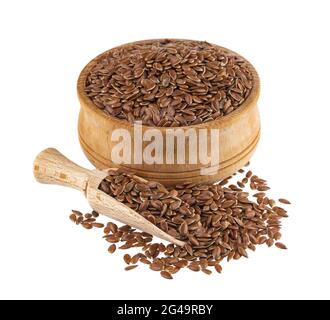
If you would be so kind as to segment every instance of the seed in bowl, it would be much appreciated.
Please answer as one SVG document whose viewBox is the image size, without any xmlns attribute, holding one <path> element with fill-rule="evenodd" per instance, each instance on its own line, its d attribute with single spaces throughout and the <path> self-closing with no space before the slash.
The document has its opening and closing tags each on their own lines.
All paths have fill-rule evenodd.
<svg viewBox="0 0 330 320">
<path fill-rule="evenodd" d="M 249 95 L 253 86 L 253 78 L 250 64 L 242 57 L 224 48 L 203 41 L 181 40 L 156 40 L 124 45 L 108 51 L 107 56 L 96 63 L 87 78 L 85 91 L 96 106 L 111 116 L 131 122 L 141 120 L 143 125 L 162 127 L 174 127 L 192 125 L 214 120 L 229 114 L 243 104 Z"/>
</svg>

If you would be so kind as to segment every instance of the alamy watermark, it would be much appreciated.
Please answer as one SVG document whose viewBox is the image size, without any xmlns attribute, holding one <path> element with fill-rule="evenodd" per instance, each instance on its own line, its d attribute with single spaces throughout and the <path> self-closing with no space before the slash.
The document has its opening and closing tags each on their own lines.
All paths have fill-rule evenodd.
<svg viewBox="0 0 330 320">
<path fill-rule="evenodd" d="M 111 161 L 117 164 L 151 164 L 203 164 L 200 174 L 204 175 L 211 175 L 216 174 L 219 168 L 220 156 L 220 129 L 198 129 L 193 127 L 186 129 L 178 127 L 174 128 L 166 128 L 148 127 L 143 130 L 141 120 L 134 123 L 133 135 L 126 129 L 116 129 L 112 131 L 110 139 L 115 144 L 111 153 Z M 165 135 L 161 132 L 165 130 Z"/>
</svg>

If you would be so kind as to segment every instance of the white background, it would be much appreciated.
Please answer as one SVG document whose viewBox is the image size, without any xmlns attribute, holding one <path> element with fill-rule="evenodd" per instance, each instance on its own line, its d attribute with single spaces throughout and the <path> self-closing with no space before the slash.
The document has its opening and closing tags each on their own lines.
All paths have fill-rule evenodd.
<svg viewBox="0 0 330 320">
<path fill-rule="evenodd" d="M 171 298 L 200 299 L 281 299 L 330 298 L 329 232 L 330 228 L 329 194 L 329 119 L 330 115 L 329 94 L 330 61 L 329 34 L 330 26 L 328 1 L 207 1 L 124 1 L 23 1 L 13 0 L 0 3 L 0 20 L 1 156 L 0 298 L 63 299 L 165 299 Z M 79 164 L 91 168 L 80 148 L 77 136 L 77 121 L 79 105 L 76 95 L 76 81 L 80 71 L 91 58 L 112 47 L 135 40 L 164 37 L 205 40 L 227 47 L 242 54 L 254 64 L 260 76 L 262 88 L 259 103 L 262 120 L 262 139 L 252 161 L 252 167 L 257 174 L 269 180 L 273 197 L 287 197 L 293 202 L 289 219 L 284 221 L 283 240 L 289 247 L 288 251 L 260 247 L 246 259 L 223 265 L 223 274 L 208 276 L 184 270 L 169 282 L 143 266 L 131 272 L 124 272 L 123 252 L 111 256 L 107 252 L 107 244 L 99 237 L 100 233 L 77 227 L 68 220 L 70 209 L 90 210 L 82 195 L 73 190 L 35 183 L 32 173 L 32 162 L 38 152 L 49 146 L 56 147 Z"/>
</svg>

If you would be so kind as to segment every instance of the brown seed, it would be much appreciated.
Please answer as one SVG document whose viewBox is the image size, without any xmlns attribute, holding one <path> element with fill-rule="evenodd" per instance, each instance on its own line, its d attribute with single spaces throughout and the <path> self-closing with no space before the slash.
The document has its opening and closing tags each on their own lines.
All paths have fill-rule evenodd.
<svg viewBox="0 0 330 320">
<path fill-rule="evenodd" d="M 242 182 L 238 181 L 237 180 L 237 184 L 240 188 L 244 188 L 245 186 Z"/>
<path fill-rule="evenodd" d="M 185 260 L 181 260 L 177 262 L 176 261 L 175 266 L 179 268 L 183 268 L 187 266 L 188 262 Z"/>
<path fill-rule="evenodd" d="M 149 251 L 152 256 L 155 254 L 158 249 L 159 245 L 158 243 L 156 243 L 152 244 L 149 248 Z"/>
<path fill-rule="evenodd" d="M 142 262 L 142 263 L 150 265 L 151 263 L 149 260 L 143 257 L 140 258 L 140 262 Z"/>
<path fill-rule="evenodd" d="M 222 272 L 222 268 L 220 264 L 215 264 L 214 267 L 217 272 L 220 273 Z"/>
<path fill-rule="evenodd" d="M 133 245 L 129 243 L 125 243 L 125 244 L 119 247 L 119 249 L 130 249 L 132 246 Z"/>
<path fill-rule="evenodd" d="M 212 218 L 212 225 L 214 226 L 218 224 L 218 223 L 222 218 L 222 216 L 220 215 L 214 215 Z"/>
<path fill-rule="evenodd" d="M 249 219 L 251 219 L 255 217 L 255 211 L 254 210 L 250 210 L 246 212 L 246 217 Z"/>
<path fill-rule="evenodd" d="M 238 218 L 234 217 L 234 219 L 239 226 L 244 227 L 244 225 L 243 221 Z"/>
<path fill-rule="evenodd" d="M 261 236 L 258 240 L 258 244 L 262 244 L 266 243 L 267 239 L 265 236 Z"/>
<path fill-rule="evenodd" d="M 126 264 L 130 264 L 131 260 L 131 256 L 129 254 L 125 254 L 123 257 L 124 260 Z"/>
<path fill-rule="evenodd" d="M 106 227 L 104 229 L 104 233 L 107 234 L 109 234 L 111 232 L 110 228 Z"/>
<path fill-rule="evenodd" d="M 266 193 L 264 192 L 257 192 L 259 193 L 255 193 L 253 196 L 253 197 L 257 197 L 257 198 L 261 197 L 262 198 L 266 196 Z"/>
<path fill-rule="evenodd" d="M 280 197 L 279 202 L 286 204 L 290 204 L 292 203 L 288 200 L 283 198 L 281 198 Z"/>
<path fill-rule="evenodd" d="M 197 272 L 201 270 L 200 266 L 198 265 L 189 265 L 188 268 L 193 271 Z"/>
<path fill-rule="evenodd" d="M 284 250 L 288 248 L 284 245 L 284 244 L 280 242 L 276 242 L 275 245 L 276 247 L 280 249 L 284 249 Z"/>
<path fill-rule="evenodd" d="M 268 200 L 270 206 L 273 207 L 274 207 L 276 203 L 275 200 L 271 199 L 269 199 L 269 202 Z"/>
<path fill-rule="evenodd" d="M 165 271 L 167 271 L 171 274 L 174 274 L 180 271 L 181 269 L 178 267 L 174 266 L 171 266 L 167 267 Z"/>
<path fill-rule="evenodd" d="M 222 208 L 226 208 L 231 207 L 234 203 L 235 205 L 235 201 L 233 200 L 228 200 L 222 203 Z"/>
<path fill-rule="evenodd" d="M 128 271 L 136 268 L 138 265 L 132 265 L 125 267 L 125 270 Z"/>
<path fill-rule="evenodd" d="M 221 248 L 218 246 L 214 248 L 212 252 L 212 255 L 214 259 L 218 259 L 220 257 L 221 253 Z"/>
<path fill-rule="evenodd" d="M 166 252 L 169 254 L 172 254 L 174 252 L 174 248 L 175 249 L 173 244 L 169 244 L 166 248 Z"/>
<path fill-rule="evenodd" d="M 198 240 L 192 235 L 188 235 L 188 238 L 192 245 L 198 246 L 199 244 Z"/>
<path fill-rule="evenodd" d="M 220 262 L 213 260 L 207 260 L 207 265 L 209 266 L 213 266 L 213 267 Z"/>
<path fill-rule="evenodd" d="M 238 252 L 236 251 L 233 257 L 234 260 L 238 260 L 243 256 Z"/>
<path fill-rule="evenodd" d="M 184 247 L 189 255 L 193 256 L 194 252 L 193 254 L 193 250 L 192 247 L 188 244 L 186 243 L 184 246 Z"/>
<path fill-rule="evenodd" d="M 250 169 L 246 174 L 246 178 L 250 178 L 252 176 L 252 172 Z"/>
<path fill-rule="evenodd" d="M 282 208 L 278 207 L 273 207 L 273 209 L 277 214 L 278 215 L 282 217 L 286 217 L 284 218 L 288 217 L 287 212 L 287 211 Z"/>
<path fill-rule="evenodd" d="M 78 216 L 76 220 L 76 224 L 78 225 L 82 223 L 84 219 L 83 218 L 82 216 Z"/>
<path fill-rule="evenodd" d="M 98 223 L 94 222 L 93 224 L 92 222 L 93 227 L 100 228 L 104 228 L 104 224 L 100 223 Z"/>
<path fill-rule="evenodd" d="M 111 222 L 110 221 L 107 225 L 107 226 L 111 231 L 112 233 L 116 233 L 118 229 L 117 225 Z"/>
<path fill-rule="evenodd" d="M 112 254 L 113 253 L 116 251 L 116 246 L 117 245 L 113 244 L 109 246 L 108 251 L 108 252 Z"/>
<path fill-rule="evenodd" d="M 268 239 L 266 242 L 267 246 L 270 247 L 274 244 L 274 240 L 272 239 Z"/>
<path fill-rule="evenodd" d="M 248 255 L 246 251 L 243 247 L 239 247 L 238 250 L 238 254 L 239 252 L 240 256 L 244 256 L 244 257 L 248 258 Z"/>
<path fill-rule="evenodd" d="M 188 226 L 186 222 L 185 221 L 180 225 L 179 230 L 180 234 L 184 236 L 187 235 L 188 231 Z"/>
<path fill-rule="evenodd" d="M 264 186 L 257 187 L 257 190 L 260 191 L 266 191 L 270 189 L 269 187 L 265 186 Z"/>
<path fill-rule="evenodd" d="M 136 255 L 132 256 L 131 261 L 130 263 L 135 264 L 138 262 L 141 257 L 141 253 L 137 253 L 139 254 L 134 254 Z"/>
<path fill-rule="evenodd" d="M 155 86 L 156 85 L 152 80 L 148 79 L 142 79 L 141 82 L 142 86 L 148 91 L 152 90 Z"/>
<path fill-rule="evenodd" d="M 77 220 L 77 216 L 75 214 L 71 214 L 69 218 L 70 218 L 71 221 L 75 223 Z"/>
<path fill-rule="evenodd" d="M 72 210 L 72 213 L 76 215 L 78 217 L 82 217 L 83 215 L 80 211 L 74 210 Z"/>
<path fill-rule="evenodd" d="M 164 267 L 162 263 L 160 262 L 154 262 L 149 265 L 149 266 L 151 270 L 155 271 L 159 271 L 163 270 Z"/>
<path fill-rule="evenodd" d="M 201 271 L 208 275 L 212 274 L 212 271 L 206 268 L 202 268 Z"/>
<path fill-rule="evenodd" d="M 274 235 L 274 239 L 277 241 L 281 239 L 281 235 L 282 236 L 280 232 L 276 232 Z"/>
<path fill-rule="evenodd" d="M 119 242 L 119 238 L 117 236 L 113 235 L 108 235 L 105 237 L 106 241 L 107 241 L 111 243 L 115 243 Z"/>
<path fill-rule="evenodd" d="M 235 252 L 236 251 L 232 250 L 228 253 L 227 258 L 227 260 L 228 262 L 233 259 L 235 255 Z"/>
<path fill-rule="evenodd" d="M 242 184 L 247 184 L 248 182 L 248 178 L 246 177 L 242 179 Z"/>
<path fill-rule="evenodd" d="M 99 213 L 97 213 L 97 212 L 93 210 L 92 212 L 92 216 L 95 218 L 99 217 Z"/>
<path fill-rule="evenodd" d="M 160 273 L 163 278 L 168 279 L 173 279 L 172 275 L 168 272 L 166 271 L 161 271 L 161 273 Z"/>
<path fill-rule="evenodd" d="M 162 243 L 160 243 L 158 248 L 160 252 L 165 252 L 166 250 L 166 248 L 164 244 Z"/>
</svg>

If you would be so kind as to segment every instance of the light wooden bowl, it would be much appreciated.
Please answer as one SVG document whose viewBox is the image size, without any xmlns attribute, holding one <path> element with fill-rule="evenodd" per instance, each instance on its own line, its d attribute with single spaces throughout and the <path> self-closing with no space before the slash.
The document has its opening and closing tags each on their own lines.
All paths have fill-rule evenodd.
<svg viewBox="0 0 330 320">
<path fill-rule="evenodd" d="M 253 75 L 254 81 L 254 85 L 249 96 L 243 104 L 231 113 L 219 119 L 204 123 L 187 127 L 179 127 L 185 130 L 189 128 L 204 129 L 214 129 L 220 129 L 220 156 L 219 169 L 217 173 L 213 175 L 200 175 L 200 169 L 205 166 L 199 162 L 196 164 L 154 164 L 150 165 L 143 163 L 139 165 L 135 164 L 127 164 L 117 165 L 111 161 L 111 151 L 117 142 L 111 141 L 111 132 L 116 129 L 126 129 L 133 136 L 133 126 L 126 121 L 115 118 L 110 116 L 95 106 L 91 99 L 85 94 L 84 89 L 87 77 L 93 67 L 98 61 L 106 56 L 109 51 L 106 51 L 88 63 L 82 71 L 78 79 L 77 89 L 81 107 L 78 126 L 79 138 L 80 143 L 84 152 L 88 158 L 96 167 L 101 169 L 113 167 L 124 167 L 134 171 L 138 175 L 147 179 L 161 182 L 166 185 L 170 185 L 179 184 L 183 182 L 192 182 L 196 183 L 205 182 L 211 183 L 220 180 L 229 176 L 245 165 L 249 160 L 256 148 L 260 135 L 260 122 L 257 102 L 259 95 L 260 87 L 258 74 L 250 63 L 250 69 Z M 158 128 L 164 137 L 167 128 Z M 142 126 L 142 132 L 151 127 L 146 126 Z M 174 152 L 175 157 L 180 150 L 175 149 Z M 138 41 L 137 43 L 152 41 L 154 40 L 147 40 L 145 41 Z M 188 159 L 188 153 L 186 149 L 186 159 Z M 164 155 L 165 153 L 165 143 L 164 145 Z"/>
</svg>

